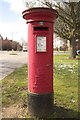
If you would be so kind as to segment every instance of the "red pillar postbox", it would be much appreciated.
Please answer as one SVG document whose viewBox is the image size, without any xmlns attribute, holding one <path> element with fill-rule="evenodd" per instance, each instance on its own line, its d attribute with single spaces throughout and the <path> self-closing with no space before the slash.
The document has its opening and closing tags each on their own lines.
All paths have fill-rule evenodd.
<svg viewBox="0 0 80 120">
<path fill-rule="evenodd" d="M 57 11 L 53 9 L 45 8 L 33 8 L 23 11 L 22 16 L 23 14 L 23 18 L 27 20 L 28 28 L 28 108 L 31 114 L 40 117 L 45 117 L 48 115 L 49 117 L 49 113 L 52 111 L 53 107 L 53 25 L 54 21 L 58 15 Z"/>
</svg>

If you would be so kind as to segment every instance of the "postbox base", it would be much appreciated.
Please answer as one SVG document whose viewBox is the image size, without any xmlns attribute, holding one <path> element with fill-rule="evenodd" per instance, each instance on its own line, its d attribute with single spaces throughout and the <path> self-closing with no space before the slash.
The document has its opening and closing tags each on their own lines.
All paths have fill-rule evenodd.
<svg viewBox="0 0 80 120">
<path fill-rule="evenodd" d="M 50 115 L 53 111 L 53 93 L 45 94 L 36 94 L 28 93 L 28 111 L 29 111 L 31 115 L 38 117 L 42 118 L 40 117 L 42 117 L 46 118 L 50 116 Z"/>
</svg>

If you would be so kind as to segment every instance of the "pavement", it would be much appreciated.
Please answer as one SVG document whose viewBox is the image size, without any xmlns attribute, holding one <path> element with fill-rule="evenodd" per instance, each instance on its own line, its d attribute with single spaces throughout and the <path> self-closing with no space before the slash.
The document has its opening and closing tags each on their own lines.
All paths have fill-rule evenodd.
<svg viewBox="0 0 80 120">
<path fill-rule="evenodd" d="M 9 55 L 12 54 L 12 51 L 8 52 L 9 51 L 0 51 L 0 80 L 1 80 L 11 73 L 18 68 L 22 66 L 23 66 L 23 65 L 28 63 L 28 53 L 26 52 L 21 52 L 23 51 L 17 52 L 19 51 L 15 52 L 15 51 L 13 52 L 17 55 Z"/>
</svg>

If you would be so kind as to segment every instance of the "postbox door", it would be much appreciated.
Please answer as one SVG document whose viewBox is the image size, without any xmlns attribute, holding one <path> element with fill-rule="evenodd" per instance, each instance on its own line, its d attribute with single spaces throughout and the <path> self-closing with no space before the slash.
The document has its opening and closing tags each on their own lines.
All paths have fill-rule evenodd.
<svg viewBox="0 0 80 120">
<path fill-rule="evenodd" d="M 52 39 L 50 42 L 49 37 L 50 37 L 48 33 L 47 35 L 44 31 L 44 34 L 35 34 L 35 39 L 34 37 L 35 41 L 34 39 L 35 43 L 35 73 L 34 78 L 32 91 L 36 93 L 45 93 L 52 92 L 53 86 L 53 63 L 52 52 L 53 48 L 52 43 Z"/>
</svg>

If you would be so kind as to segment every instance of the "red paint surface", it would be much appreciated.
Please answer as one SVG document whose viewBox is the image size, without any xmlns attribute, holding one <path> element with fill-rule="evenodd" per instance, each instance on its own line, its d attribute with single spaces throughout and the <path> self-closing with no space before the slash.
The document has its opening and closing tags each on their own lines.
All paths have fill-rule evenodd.
<svg viewBox="0 0 80 120">
<path fill-rule="evenodd" d="M 53 92 L 53 22 L 57 14 L 57 12 L 53 10 L 49 9 L 40 9 L 36 8 L 38 9 L 31 9 L 27 11 L 24 11 L 23 13 L 23 17 L 27 20 L 28 24 L 28 92 L 31 92 L 37 94 L 35 93 L 40 94 L 44 94 Z M 36 37 L 39 36 L 46 36 L 46 52 L 36 52 Z M 34 27 L 48 27 L 48 30 L 35 30 L 34 32 Z M 39 21 L 44 21 L 44 25 L 40 25 Z"/>
</svg>

